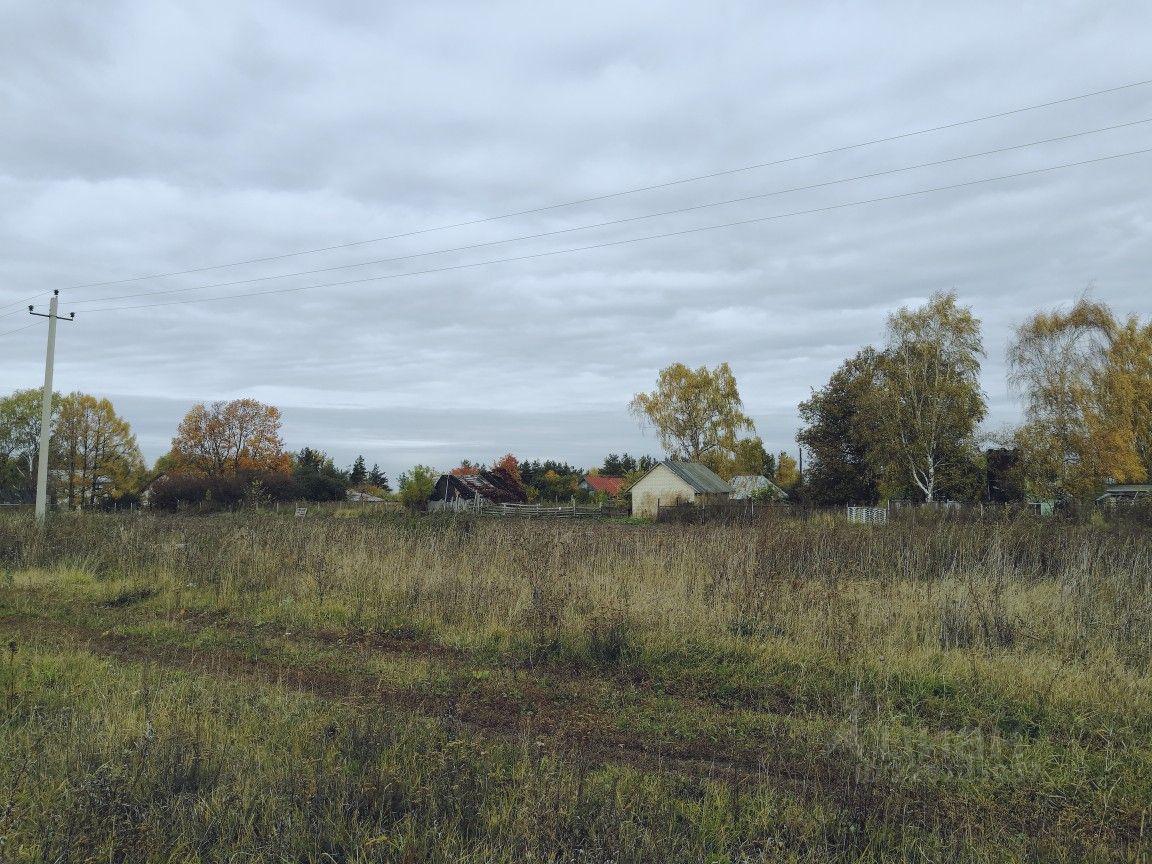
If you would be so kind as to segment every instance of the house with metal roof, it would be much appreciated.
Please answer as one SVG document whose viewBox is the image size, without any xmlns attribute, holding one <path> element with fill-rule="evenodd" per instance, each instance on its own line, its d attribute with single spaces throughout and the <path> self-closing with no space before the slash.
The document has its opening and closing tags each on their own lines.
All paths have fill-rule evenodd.
<svg viewBox="0 0 1152 864">
<path fill-rule="evenodd" d="M 699 463 L 665 460 L 655 466 L 631 487 L 632 506 L 631 515 L 654 518 L 657 514 L 659 507 L 685 503 L 704 504 L 728 500 L 733 492 L 732 487 L 707 467 Z"/>
<path fill-rule="evenodd" d="M 784 501 L 788 499 L 787 494 L 766 477 L 758 475 L 739 475 L 732 478 L 730 484 L 734 491 L 731 497 L 735 499 L 744 500 L 754 498 L 758 500 L 767 499 L 778 501 Z"/>
<path fill-rule="evenodd" d="M 618 497 L 623 488 L 625 478 L 614 476 L 586 474 L 579 485 L 585 491 L 595 494 L 600 493 L 612 498 Z"/>
</svg>

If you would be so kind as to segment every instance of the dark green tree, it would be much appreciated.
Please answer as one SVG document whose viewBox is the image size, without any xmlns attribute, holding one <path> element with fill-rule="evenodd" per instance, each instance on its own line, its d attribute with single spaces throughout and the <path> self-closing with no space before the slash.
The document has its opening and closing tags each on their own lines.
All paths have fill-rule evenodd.
<svg viewBox="0 0 1152 864">
<path fill-rule="evenodd" d="M 354 487 L 364 484 L 368 476 L 363 455 L 358 455 L 355 460 L 349 472 L 348 477 L 349 483 Z"/>
<path fill-rule="evenodd" d="M 623 458 L 617 454 L 612 453 L 605 458 L 601 469 L 601 473 L 608 476 L 622 476 L 629 471 L 635 468 L 634 461 L 625 453 Z"/>
<path fill-rule="evenodd" d="M 348 475 L 335 466 L 332 459 L 322 451 L 306 447 L 295 455 L 293 462 L 293 475 L 301 498 L 312 501 L 336 501 L 345 499 L 348 486 Z"/>
<path fill-rule="evenodd" d="M 367 480 L 370 485 L 375 486 L 386 492 L 392 492 L 386 473 L 381 470 L 375 462 L 367 476 Z"/>
<path fill-rule="evenodd" d="M 827 384 L 799 406 L 799 413 L 805 425 L 796 438 L 806 451 L 804 484 L 807 499 L 819 505 L 836 505 L 850 503 L 873 503 L 880 497 L 878 476 L 871 459 L 871 449 L 878 436 L 869 413 L 869 395 L 877 385 L 880 375 L 878 354 L 872 347 L 866 347 L 844 362 L 833 374 Z"/>
</svg>

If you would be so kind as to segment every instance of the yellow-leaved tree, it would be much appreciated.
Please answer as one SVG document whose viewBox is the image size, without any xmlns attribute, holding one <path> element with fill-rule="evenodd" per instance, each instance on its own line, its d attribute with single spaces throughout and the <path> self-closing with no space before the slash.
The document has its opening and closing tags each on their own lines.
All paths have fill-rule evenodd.
<svg viewBox="0 0 1152 864">
<path fill-rule="evenodd" d="M 1152 474 L 1152 322 L 1142 323 L 1133 315 L 1119 322 L 1108 305 L 1083 297 L 1068 311 L 1039 312 L 1018 328 L 1008 353 L 1012 381 L 1025 399 L 1025 423 L 1016 431 L 1015 442 L 1024 456 L 1028 483 L 1036 494 L 1081 496 L 1091 494 L 1106 482 L 1146 482 Z"/>
<path fill-rule="evenodd" d="M 656 389 L 651 393 L 638 393 L 630 404 L 630 411 L 641 420 L 655 428 L 662 445 L 671 457 L 694 461 L 707 461 L 708 457 L 722 456 L 729 459 L 737 451 L 740 431 L 754 431 L 752 419 L 743 413 L 743 406 L 733 373 L 726 362 L 710 370 L 705 365 L 693 370 L 679 362 L 660 371 Z"/>
<path fill-rule="evenodd" d="M 127 421 L 117 415 L 110 401 L 74 391 L 61 399 L 54 435 L 54 461 L 62 468 L 63 476 L 57 483 L 57 493 L 71 507 L 91 507 L 107 499 L 115 500 L 133 492 L 139 487 L 144 470 L 143 458 Z"/>
</svg>

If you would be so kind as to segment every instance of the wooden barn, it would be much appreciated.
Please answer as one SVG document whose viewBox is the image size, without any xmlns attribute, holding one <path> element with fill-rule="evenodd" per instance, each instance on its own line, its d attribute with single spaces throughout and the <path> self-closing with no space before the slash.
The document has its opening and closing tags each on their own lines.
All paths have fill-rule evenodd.
<svg viewBox="0 0 1152 864">
<path fill-rule="evenodd" d="M 461 511 L 471 509 L 479 509 L 490 504 L 522 504 L 527 502 L 523 490 L 514 482 L 499 471 L 481 471 L 477 474 L 462 476 L 444 474 L 439 477 L 428 502 L 428 510 L 440 510 L 445 509 Z"/>
</svg>

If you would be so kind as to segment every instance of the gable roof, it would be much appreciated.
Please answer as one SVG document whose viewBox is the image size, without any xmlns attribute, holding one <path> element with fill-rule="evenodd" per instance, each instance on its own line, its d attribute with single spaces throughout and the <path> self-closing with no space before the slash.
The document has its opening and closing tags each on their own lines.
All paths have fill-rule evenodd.
<svg viewBox="0 0 1152 864">
<path fill-rule="evenodd" d="M 729 494 L 733 492 L 733 488 L 707 467 L 699 463 L 665 460 L 651 470 L 661 466 L 666 467 L 698 493 Z"/>
<path fill-rule="evenodd" d="M 346 491 L 346 499 L 351 502 L 372 503 L 382 503 L 385 499 L 374 495 L 356 490 L 350 489 Z"/>
<path fill-rule="evenodd" d="M 773 496 L 779 500 L 784 500 L 789 497 L 785 492 L 767 478 L 760 475 L 738 475 L 731 480 L 730 484 L 734 491 L 734 498 L 742 499 L 749 498 L 761 490 L 769 490 Z"/>
<path fill-rule="evenodd" d="M 461 476 L 446 474 L 440 476 L 429 499 L 433 501 L 450 501 L 454 499 L 473 500 L 477 495 L 493 503 L 525 503 L 525 495 L 511 483 L 498 471 L 482 471 L 478 474 Z"/>
<path fill-rule="evenodd" d="M 603 492 L 611 497 L 615 497 L 619 495 L 624 484 L 624 478 L 620 477 L 600 475 L 594 475 L 588 474 L 583 479 L 584 483 L 594 492 Z"/>
</svg>

